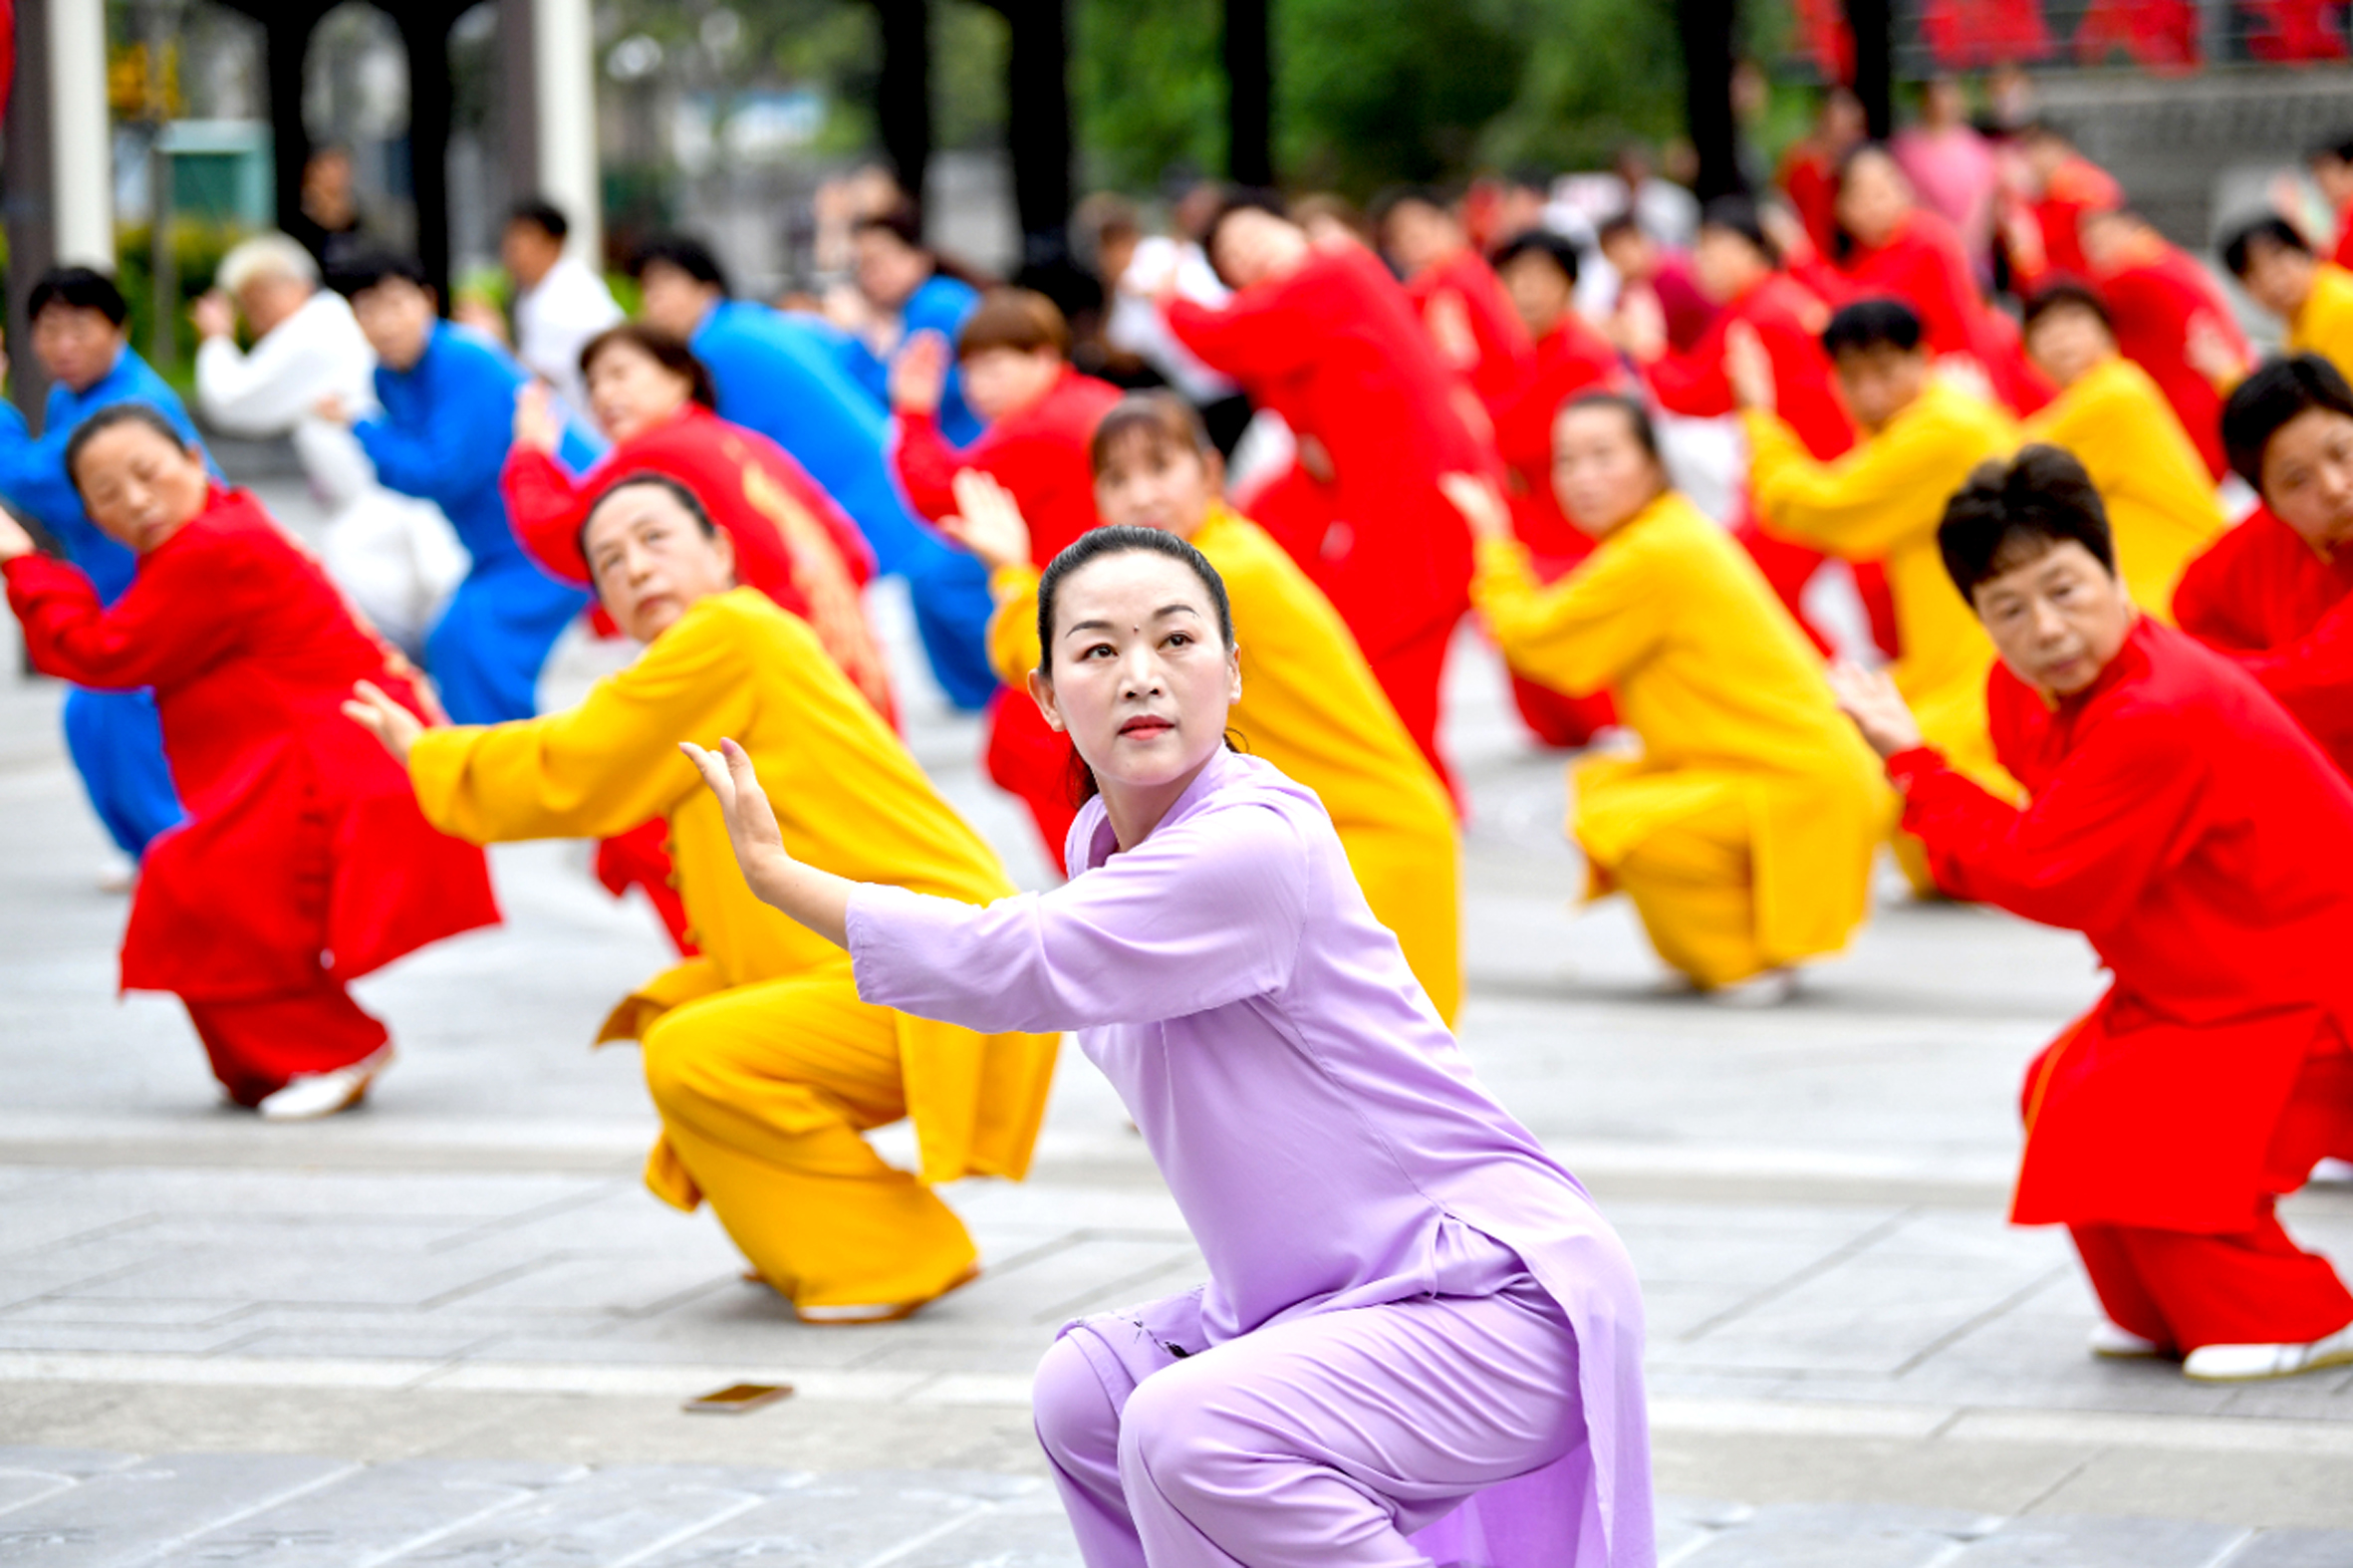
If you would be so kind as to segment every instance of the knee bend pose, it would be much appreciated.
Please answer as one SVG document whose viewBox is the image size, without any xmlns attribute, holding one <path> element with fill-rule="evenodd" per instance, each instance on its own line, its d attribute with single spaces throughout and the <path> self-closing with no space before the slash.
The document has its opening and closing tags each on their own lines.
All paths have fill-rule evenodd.
<svg viewBox="0 0 2353 1568">
<path fill-rule="evenodd" d="M 1514 669 L 1574 693 L 1613 687 L 1622 720 L 1642 738 L 1641 755 L 1591 758 L 1576 766 L 1573 834 L 1587 858 L 1593 896 L 1621 888 L 1631 897 L 1662 959 L 1722 1001 L 1776 1001 L 1789 993 L 1789 964 L 1841 948 L 1867 914 L 1870 864 L 1893 815 L 1870 754 L 1839 717 L 1819 659 L 1756 566 L 1728 535 L 1668 485 L 1643 408 L 1626 398 L 1595 393 L 1572 402 L 1558 416 L 1553 480 L 1567 515 L 1599 539 L 1593 555 L 1561 581 L 1540 587 L 1499 494 L 1467 475 L 1447 481 L 1479 544 L 1472 600 Z"/>
<path fill-rule="evenodd" d="M 155 840 L 145 858 L 122 948 L 122 985 L 179 994 L 228 1096 L 273 1118 L 327 1115 L 354 1104 L 389 1057 L 387 1029 L 349 997 L 347 983 L 434 939 L 498 919 L 481 851 L 429 829 L 397 769 L 339 713 L 355 679 L 371 680 L 404 725 L 421 729 L 420 701 L 402 658 L 356 623 L 340 592 L 247 493 L 219 488 L 171 421 L 146 403 L 121 403 L 95 413 L 76 431 L 65 460 L 94 524 L 134 558 L 132 577 L 109 606 L 80 568 L 34 554 L 22 528 L 0 519 L 0 561 L 35 666 L 97 689 L 153 688 L 164 750 L 189 816 Z"/>
<path fill-rule="evenodd" d="M 830 874 L 797 858 L 742 747 L 694 757 L 724 808 L 744 877 L 761 899 L 847 950 L 863 997 L 983 1030 L 1074 1029 L 1133 1114 L 1206 1257 L 1209 1282 L 1189 1294 L 1070 1324 L 1039 1370 L 1036 1424 L 1090 1568 L 1648 1565 L 1654 1560 L 1638 1291 L 1626 1253 L 1577 1181 L 1486 1094 L 1365 902 L 1328 816 L 1309 791 L 1221 739 L 1243 679 L 1216 570 L 1172 532 L 1112 527 L 1089 533 L 1049 564 L 1039 588 L 1041 661 L 1029 684 L 1042 710 L 1071 737 L 1099 789 L 1072 827 L 1066 886 L 978 908 Z"/>
<path fill-rule="evenodd" d="M 2101 500 L 2080 463 L 2055 447 L 2030 446 L 2012 463 L 1984 466 L 1949 504 L 1939 541 L 1953 579 L 1991 634 L 2001 660 L 1988 678 L 1992 733 L 2000 760 L 2028 791 L 2023 807 L 1989 795 L 1933 750 L 1890 682 L 1848 667 L 1833 672 L 1844 703 L 1906 797 L 1905 826 L 1923 842 L 1942 886 L 2045 923 L 2083 930 L 2115 978 L 2108 993 L 2037 1058 L 2025 1085 L 2026 1142 L 2011 1216 L 2018 1224 L 2067 1224 L 2105 1312 L 2091 1343 L 2100 1355 L 2181 1356 L 2191 1379 L 2234 1382 L 2353 1362 L 2353 1298 L 2326 1259 L 2298 1249 L 2278 1222 L 2274 1204 L 2353 1130 L 2353 981 L 2342 952 L 2353 914 L 2353 789 L 2271 695 L 2220 654 L 2138 613 L 2120 584 Z"/>
<path fill-rule="evenodd" d="M 1443 785 L 1414 742 L 1328 598 L 1263 530 L 1222 505 L 1223 464 L 1196 413 L 1171 393 L 1140 393 L 1118 403 L 1097 425 L 1091 444 L 1096 506 L 1108 524 L 1163 528 L 1190 541 L 1219 572 L 1232 606 L 1248 677 L 1229 719 L 1242 744 L 1321 799 L 1375 917 L 1397 934 L 1408 962 L 1442 1017 L 1451 1024 L 1460 1000 L 1459 846 L 1451 804 Z M 1037 586 L 1024 519 L 1011 493 L 979 476 L 958 477 L 960 515 L 948 525 L 988 566 L 1000 603 L 989 632 L 992 661 L 1010 686 L 1038 667 Z"/>
<path fill-rule="evenodd" d="M 825 651 L 812 627 L 754 590 L 732 586 L 733 548 L 688 490 L 666 475 L 621 477 L 588 512 L 579 543 L 607 611 L 647 652 L 570 709 L 508 724 L 418 733 L 365 690 L 351 710 L 403 758 L 427 818 L 473 842 L 619 834 L 654 817 L 665 818 L 693 956 L 645 984 L 616 1008 L 599 1038 L 642 1040 L 648 1085 L 663 1127 L 645 1174 L 654 1194 L 687 1211 L 706 1199 L 758 1272 L 810 1322 L 869 1322 L 901 1317 L 972 1276 L 975 1250 L 962 1225 L 927 1183 L 975 1175 L 1024 1175 L 1053 1069 L 1055 1039 L 1008 1030 L 976 1032 L 861 1000 L 841 952 L 753 898 L 732 865 L 721 815 L 676 745 L 694 736 L 737 735 L 780 788 L 782 833 L 807 864 L 948 902 L 979 904 L 1013 892 L 993 853 L 935 792 L 898 737 Z M 885 1163 L 859 1134 L 905 1118 L 913 1120 L 921 1156 L 920 1177 Z"/>
</svg>

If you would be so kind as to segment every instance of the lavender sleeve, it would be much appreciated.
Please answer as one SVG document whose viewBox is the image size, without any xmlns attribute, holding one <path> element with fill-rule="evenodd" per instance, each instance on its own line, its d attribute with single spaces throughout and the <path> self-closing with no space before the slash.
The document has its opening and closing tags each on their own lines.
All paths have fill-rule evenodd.
<svg viewBox="0 0 2353 1568">
<path fill-rule="evenodd" d="M 1054 1032 L 1186 1016 L 1282 988 L 1295 965 L 1314 867 L 1306 845 L 1293 825 L 1269 806 L 1250 804 L 1191 816 L 1048 893 L 1015 895 L 982 908 L 876 884 L 858 888 L 848 905 L 847 933 L 859 995 L 869 1002 L 986 1032 Z"/>
</svg>

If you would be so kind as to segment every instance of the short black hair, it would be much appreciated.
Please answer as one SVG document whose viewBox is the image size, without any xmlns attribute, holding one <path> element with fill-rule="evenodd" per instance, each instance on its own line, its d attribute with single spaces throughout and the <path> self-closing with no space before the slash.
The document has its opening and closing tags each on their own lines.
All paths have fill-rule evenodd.
<svg viewBox="0 0 2353 1568">
<path fill-rule="evenodd" d="M 926 250 L 921 211 L 912 199 L 901 198 L 878 210 L 862 213 L 852 224 L 853 234 L 875 231 L 888 232 L 912 250 Z"/>
<path fill-rule="evenodd" d="M 2251 249 L 2257 243 L 2312 255 L 2312 246 L 2299 229 L 2277 214 L 2267 214 L 2242 225 L 2233 231 L 2224 242 L 2222 253 L 2224 264 L 2233 276 L 2242 280 L 2246 277 L 2251 263 Z"/>
<path fill-rule="evenodd" d="M 78 494 L 83 493 L 78 471 L 78 459 L 91 442 L 106 431 L 127 424 L 137 424 L 149 428 L 184 453 L 190 449 L 187 437 L 156 407 L 144 402 L 125 401 L 107 405 L 96 411 L 75 427 L 66 444 L 65 463 L 69 477 Z"/>
<path fill-rule="evenodd" d="M 1921 349 L 1925 331 L 1918 313 L 1902 301 L 1885 298 L 1868 298 L 1843 307 L 1832 316 L 1819 338 L 1823 351 L 1834 360 L 1844 353 L 1861 353 L 1884 347 L 1907 353 Z"/>
<path fill-rule="evenodd" d="M 2308 147 L 2305 154 L 2306 165 L 2315 165 L 2326 159 L 2344 163 L 2353 163 L 2353 131 L 2341 131 Z"/>
<path fill-rule="evenodd" d="M 419 288 L 430 289 L 430 281 L 420 261 L 413 256 L 387 252 L 364 253 L 341 262 L 331 272 L 328 280 L 331 290 L 352 300 L 392 279 L 403 280 Z"/>
<path fill-rule="evenodd" d="M 1435 184 L 1398 184 L 1383 190 L 1375 197 L 1369 215 L 1376 229 L 1380 228 L 1399 207 L 1409 204 L 1425 205 L 1442 213 L 1450 213 L 1450 202 L 1446 193 Z"/>
<path fill-rule="evenodd" d="M 1538 254 L 1550 259 L 1564 274 L 1573 287 L 1579 280 L 1581 260 L 1577 246 L 1564 236 L 1544 228 L 1530 228 L 1507 239 L 1493 251 L 1489 264 L 1498 271 L 1522 256 Z"/>
<path fill-rule="evenodd" d="M 1750 244 L 1770 265 L 1778 266 L 1781 258 L 1777 247 L 1765 232 L 1756 202 L 1746 195 L 1731 194 L 1714 197 L 1702 206 L 1699 227 L 1702 230 L 1713 228 L 1735 234 Z"/>
<path fill-rule="evenodd" d="M 673 232 L 653 236 L 641 244 L 631 256 L 627 270 L 631 278 L 642 282 L 646 271 L 656 264 L 674 267 L 696 282 L 715 287 L 724 294 L 732 294 L 729 276 L 706 244 L 691 235 Z"/>
<path fill-rule="evenodd" d="M 655 362 L 659 367 L 688 382 L 690 401 L 716 412 L 716 387 L 706 365 L 683 342 L 644 322 L 623 321 L 595 335 L 583 347 L 578 357 L 578 367 L 585 380 L 597 359 L 613 346 L 628 345 Z"/>
<path fill-rule="evenodd" d="M 122 327 L 129 317 L 129 305 L 112 277 L 84 265 L 51 268 L 36 281 L 28 297 L 27 322 L 35 321 L 50 305 L 63 305 L 69 308 L 97 310 L 114 326 Z"/>
<path fill-rule="evenodd" d="M 2116 570 L 2112 534 L 2101 496 L 2080 461 L 2068 451 L 2046 444 L 2031 444 L 2006 461 L 1996 459 L 1979 465 L 1947 503 L 1937 542 L 1947 571 L 1964 600 L 1973 604 L 1973 589 L 2042 555 L 2054 545 L 2071 540 L 2081 544 L 2112 577 Z"/>
<path fill-rule="evenodd" d="M 2085 283 L 2064 277 L 2038 291 L 2028 300 L 2022 315 L 2021 332 L 2029 336 L 2044 317 L 2055 312 L 2072 309 L 2086 311 L 2096 318 L 2102 327 L 2113 333 L 2113 322 L 2106 306 L 2096 291 Z"/>
<path fill-rule="evenodd" d="M 2270 440 L 2280 428 L 2307 410 L 2320 408 L 2353 417 L 2353 387 L 2330 361 L 2316 354 L 2270 359 L 2244 379 L 2228 397 L 2220 418 L 2222 441 L 2232 469 L 2260 492 L 2262 458 Z"/>
<path fill-rule="evenodd" d="M 582 516 L 582 521 L 575 537 L 575 547 L 588 570 L 590 583 L 595 581 L 595 569 L 589 561 L 586 539 L 588 529 L 598 511 L 615 493 L 632 488 L 654 488 L 667 493 L 686 511 L 704 537 L 715 540 L 720 532 L 708 509 L 697 495 L 681 481 L 672 475 L 646 469 L 632 471 L 603 486 Z"/>
<path fill-rule="evenodd" d="M 1631 234 L 1637 237 L 1647 237 L 1647 232 L 1632 210 L 1628 209 L 1616 212 L 1597 227 L 1597 241 L 1605 243 L 1615 236 Z"/>
<path fill-rule="evenodd" d="M 545 198 L 537 195 L 520 199 L 509 208 L 506 221 L 510 225 L 527 224 L 537 228 L 550 239 L 560 243 L 567 239 L 570 231 L 569 220 L 561 209 Z"/>
<path fill-rule="evenodd" d="M 1554 412 L 1555 421 L 1571 412 L 1595 408 L 1607 408 L 1622 416 L 1639 445 L 1654 462 L 1663 461 L 1655 424 L 1648 409 L 1636 398 L 1622 393 L 1590 391 L 1568 398 Z"/>
</svg>

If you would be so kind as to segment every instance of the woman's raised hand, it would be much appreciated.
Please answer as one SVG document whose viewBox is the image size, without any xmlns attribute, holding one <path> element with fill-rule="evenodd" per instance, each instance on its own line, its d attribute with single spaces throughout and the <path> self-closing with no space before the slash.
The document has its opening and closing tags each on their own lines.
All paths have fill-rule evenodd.
<svg viewBox="0 0 2353 1568">
<path fill-rule="evenodd" d="M 1883 760 L 1924 744 L 1923 738 L 1913 713 L 1890 677 L 1884 671 L 1870 670 L 1848 660 L 1837 660 L 1826 671 L 1836 704 L 1855 724 L 1865 740 Z"/>
<path fill-rule="evenodd" d="M 0 562 L 36 553 L 37 545 L 30 533 L 12 517 L 0 511 Z"/>
<path fill-rule="evenodd" d="M 553 404 L 551 389 L 543 382 L 533 381 L 522 388 L 517 394 L 513 415 L 512 440 L 514 445 L 552 455 L 562 443 L 563 423 Z"/>
<path fill-rule="evenodd" d="M 940 521 L 941 529 L 979 559 L 992 573 L 1030 563 L 1030 533 L 1014 496 L 989 473 L 973 468 L 958 471 L 950 482 L 959 512 Z"/>
<path fill-rule="evenodd" d="M 1769 413 L 1775 411 L 1777 398 L 1776 379 L 1770 358 L 1755 328 L 1745 321 L 1735 321 L 1726 330 L 1723 361 L 1724 369 L 1736 402 L 1744 409 L 1753 409 Z"/>
<path fill-rule="evenodd" d="M 893 362 L 888 381 L 889 397 L 895 412 L 923 415 L 935 412 L 943 396 L 952 355 L 946 339 L 937 332 L 926 328 L 909 338 Z"/>
<path fill-rule="evenodd" d="M 410 750 L 425 726 L 409 709 L 396 702 L 373 682 L 361 680 L 355 684 L 353 697 L 342 704 L 344 714 L 375 736 L 395 759 L 405 765 Z"/>
<path fill-rule="evenodd" d="M 1506 541 L 1514 537 L 1507 503 L 1491 481 L 1485 477 L 1464 473 L 1450 473 L 1440 476 L 1439 487 L 1449 501 L 1462 516 L 1475 541 Z"/>
<path fill-rule="evenodd" d="M 770 903 L 778 902 L 769 896 L 778 872 L 792 865 L 792 858 L 785 848 L 773 809 L 759 782 L 749 755 L 732 739 L 722 738 L 716 753 L 687 741 L 679 746 L 719 802 L 737 862 L 752 890 Z"/>
</svg>

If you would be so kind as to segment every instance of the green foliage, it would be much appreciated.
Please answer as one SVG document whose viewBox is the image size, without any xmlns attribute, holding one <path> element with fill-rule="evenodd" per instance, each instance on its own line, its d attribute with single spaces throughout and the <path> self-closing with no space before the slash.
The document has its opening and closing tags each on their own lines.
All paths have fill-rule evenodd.
<svg viewBox="0 0 2353 1568">
<path fill-rule="evenodd" d="M 1220 0 L 1080 0 L 1072 9 L 1072 59 L 1070 77 L 1076 133 L 1089 184 L 1148 192 L 1171 170 L 1211 172 L 1223 169 L 1225 89 L 1220 55 L 1222 15 Z"/>
<path fill-rule="evenodd" d="M 935 145 L 949 149 L 991 145 L 1002 141 L 1007 119 L 1005 75 L 1010 34 L 1002 14 L 970 0 L 944 0 L 931 8 L 931 100 Z"/>
<path fill-rule="evenodd" d="M 1525 42 L 1514 95 L 1508 107 L 1483 127 L 1478 144 L 1479 161 L 1503 165 L 1527 163 L 1550 167 L 1594 166 L 1605 162 L 1615 147 L 1630 138 L 1657 140 L 1683 131 L 1683 63 L 1672 4 L 1665 0 L 1520 0 L 1513 6 L 1512 33 Z"/>
<path fill-rule="evenodd" d="M 1359 198 L 1390 181 L 1435 179 L 1463 168 L 1472 160 L 1485 123 L 1509 107 L 1527 43 L 1500 8 L 1484 0 L 1413 0 L 1406 4 L 1366 4 L 1364 0 L 1284 0 L 1275 7 L 1277 162 L 1289 182 L 1334 187 Z"/>
<path fill-rule="evenodd" d="M 232 224 L 183 217 L 172 221 L 171 239 L 177 277 L 177 306 L 173 325 L 176 353 L 165 363 L 155 367 L 177 386 L 186 381 L 193 356 L 193 332 L 186 315 L 195 300 L 210 289 L 222 259 L 247 232 Z M 142 224 L 117 227 L 117 282 L 131 308 L 130 335 L 132 346 L 153 359 L 153 276 L 149 226 Z"/>
</svg>

